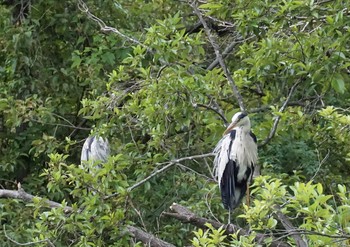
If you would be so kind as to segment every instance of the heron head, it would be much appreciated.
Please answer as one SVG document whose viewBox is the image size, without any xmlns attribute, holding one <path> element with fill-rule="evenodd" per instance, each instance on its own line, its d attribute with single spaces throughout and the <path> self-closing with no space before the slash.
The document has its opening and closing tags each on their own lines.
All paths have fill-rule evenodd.
<svg viewBox="0 0 350 247">
<path fill-rule="evenodd" d="M 223 136 L 224 135 L 228 134 L 233 128 L 238 127 L 247 126 L 251 123 L 250 122 L 249 118 L 246 112 L 238 112 L 232 117 L 232 121 L 231 123 L 224 132 Z"/>
</svg>

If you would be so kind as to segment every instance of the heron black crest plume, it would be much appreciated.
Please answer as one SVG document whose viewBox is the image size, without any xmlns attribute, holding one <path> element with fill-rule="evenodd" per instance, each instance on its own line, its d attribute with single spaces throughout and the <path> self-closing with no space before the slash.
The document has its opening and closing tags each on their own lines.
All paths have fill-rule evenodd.
<svg viewBox="0 0 350 247">
<path fill-rule="evenodd" d="M 233 116 L 231 124 L 227 128 L 224 133 L 224 135 L 217 145 L 214 150 L 215 155 L 214 164 L 214 172 L 216 177 L 217 177 L 221 193 L 222 201 L 225 208 L 231 211 L 238 206 L 246 192 L 253 175 L 258 156 L 257 151 L 256 137 L 251 131 L 251 127 L 249 118 L 247 114 L 243 112 L 238 112 Z"/>
</svg>

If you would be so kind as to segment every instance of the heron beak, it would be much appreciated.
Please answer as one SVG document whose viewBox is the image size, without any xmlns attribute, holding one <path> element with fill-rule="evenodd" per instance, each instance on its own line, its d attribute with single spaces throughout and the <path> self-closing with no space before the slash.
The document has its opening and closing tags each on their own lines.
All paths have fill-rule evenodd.
<svg viewBox="0 0 350 247">
<path fill-rule="evenodd" d="M 227 128 L 224 132 L 223 135 L 224 136 L 227 134 L 236 126 L 237 122 L 232 122 Z"/>
</svg>

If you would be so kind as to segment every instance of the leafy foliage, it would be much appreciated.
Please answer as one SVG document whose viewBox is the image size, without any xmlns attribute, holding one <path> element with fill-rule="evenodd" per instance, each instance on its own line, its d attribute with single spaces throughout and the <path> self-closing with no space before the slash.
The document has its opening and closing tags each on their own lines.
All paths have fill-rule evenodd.
<svg viewBox="0 0 350 247">
<path fill-rule="evenodd" d="M 47 246 L 47 239 L 56 246 L 117 246 L 134 244 L 133 239 L 125 233 L 127 224 L 139 226 L 176 245 L 213 246 L 254 246 L 254 239 L 257 233 L 277 233 L 293 245 L 293 239 L 284 232 L 273 205 L 278 205 L 311 246 L 345 244 L 339 236 L 349 236 L 349 184 L 350 148 L 348 144 L 350 120 L 349 109 L 349 27 L 349 4 L 345 1 L 208 1 L 199 5 L 200 12 L 205 15 L 213 36 L 222 50 L 233 43 L 234 49 L 225 54 L 225 61 L 244 100 L 260 143 L 268 137 L 276 119 L 280 117 L 275 136 L 258 150 L 264 176 L 257 178 L 253 187 L 254 202 L 251 207 L 244 206 L 234 212 L 235 222 L 252 230 L 251 236 L 224 236 L 222 229 L 216 230 L 208 224 L 208 230 L 197 229 L 161 216 L 173 202 L 183 203 L 200 215 L 226 222 L 228 214 L 221 205 L 217 186 L 212 177 L 211 158 L 186 159 L 130 190 L 132 186 L 176 159 L 210 152 L 220 138 L 224 127 L 223 115 L 229 119 L 239 108 L 223 70 L 218 66 L 212 66 L 216 55 L 189 4 L 181 1 L 85 1 L 89 12 L 82 12 L 82 1 L 48 1 L 32 1 L 29 12 L 13 24 L 11 18 L 19 8 L 6 1 L 0 5 L 0 99 L 0 186 L 5 189 L 16 189 L 19 181 L 27 192 L 73 207 L 73 212 L 68 214 L 61 208 L 49 209 L 41 199 L 25 204 L 16 199 L 0 198 L 1 246 L 13 245 L 3 232 L 20 243 L 38 241 L 38 246 Z M 82 142 L 91 133 L 109 138 L 113 155 L 96 174 L 89 173 L 79 160 Z M 96 21 L 88 18 L 90 12 L 124 35 L 138 41 L 133 43 L 121 35 L 100 31 Z M 287 98 L 294 85 L 295 92 Z M 280 110 L 285 103 L 286 110 Z"/>
</svg>

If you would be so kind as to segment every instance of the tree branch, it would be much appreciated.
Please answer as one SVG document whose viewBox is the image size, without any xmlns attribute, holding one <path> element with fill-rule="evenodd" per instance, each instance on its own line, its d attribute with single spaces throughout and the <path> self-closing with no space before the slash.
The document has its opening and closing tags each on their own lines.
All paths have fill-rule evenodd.
<svg viewBox="0 0 350 247">
<path fill-rule="evenodd" d="M 207 229 L 205 223 L 210 223 L 215 229 L 219 229 L 222 226 L 225 231 L 225 235 L 233 234 L 238 232 L 239 236 L 249 235 L 248 231 L 240 227 L 233 224 L 227 225 L 221 223 L 216 221 L 205 218 L 200 217 L 195 214 L 187 208 L 178 204 L 173 203 L 169 210 L 172 212 L 166 212 L 162 214 L 174 218 L 184 223 L 189 223 L 195 226 L 203 229 Z M 263 244 L 265 240 L 269 240 L 272 236 L 263 234 L 257 233 L 256 240 L 255 238 L 257 244 Z M 270 245 L 272 247 L 290 247 L 290 245 L 286 243 L 279 241 L 274 241 L 273 239 Z"/>
<path fill-rule="evenodd" d="M 290 233 L 292 238 L 294 239 L 297 247 L 308 247 L 308 245 L 302 238 L 300 234 L 296 233 L 293 234 L 294 231 L 295 233 L 295 229 L 296 229 L 289 220 L 281 211 L 281 209 L 279 205 L 274 205 L 275 213 L 282 224 L 287 231 L 288 235 Z"/>
<path fill-rule="evenodd" d="M 133 237 L 140 241 L 141 241 L 149 246 L 156 247 L 175 247 L 175 246 L 160 239 L 149 233 L 142 231 L 142 230 L 132 226 L 127 226 L 128 233 Z M 56 202 L 44 199 L 40 197 L 37 197 L 27 193 L 21 188 L 20 184 L 18 184 L 18 191 L 12 190 L 8 190 L 4 189 L 0 190 L 0 198 L 9 198 L 20 199 L 26 201 L 32 202 L 35 197 L 40 200 L 44 200 L 50 208 L 62 207 L 62 205 Z M 52 242 L 48 239 L 40 240 L 41 241 L 32 242 L 20 243 L 8 236 L 6 230 L 5 225 L 3 225 L 4 233 L 6 238 L 10 241 L 17 245 L 21 246 L 25 246 L 32 245 L 44 242 L 47 242 L 48 246 L 54 246 Z M 71 207 L 66 206 L 64 209 L 65 213 L 74 211 Z"/>
<path fill-rule="evenodd" d="M 212 107 L 212 106 L 199 103 L 192 103 L 193 107 L 198 108 L 196 107 L 201 107 L 205 108 L 214 112 L 221 118 L 225 125 L 226 127 L 229 124 L 221 109 L 217 109 L 216 107 Z"/>
<path fill-rule="evenodd" d="M 223 59 L 227 57 L 236 46 L 237 44 L 244 43 L 244 42 L 249 40 L 255 37 L 255 35 L 253 35 L 245 39 L 241 39 L 235 40 L 228 45 L 222 53 L 222 57 Z M 217 58 L 205 69 L 207 70 L 211 70 L 216 67 L 219 63 L 219 59 Z"/>
<path fill-rule="evenodd" d="M 86 4 L 83 0 L 78 0 L 78 8 L 84 13 L 86 13 L 87 17 L 92 20 L 96 22 L 100 27 L 102 31 L 107 32 L 111 32 L 115 33 L 125 39 L 132 42 L 137 44 L 145 48 L 147 48 L 148 47 L 134 38 L 129 37 L 126 35 L 120 32 L 117 28 L 111 27 L 106 25 L 104 21 L 99 18 L 91 13 L 89 10 L 88 6 Z"/>
<path fill-rule="evenodd" d="M 147 246 L 158 247 L 175 247 L 175 245 L 171 244 L 160 239 L 156 237 L 152 234 L 145 232 L 140 229 L 133 226 L 127 226 L 127 229 L 131 236 L 138 240 L 142 242 Z"/>
<path fill-rule="evenodd" d="M 30 242 L 22 243 L 18 242 L 10 237 L 8 235 L 6 230 L 6 226 L 4 223 L 3 228 L 4 234 L 7 239 L 13 243 L 19 246 L 25 246 L 34 245 L 45 242 L 49 245 L 47 246 L 54 247 L 54 244 L 48 239 L 39 240 L 34 242 Z"/>
<path fill-rule="evenodd" d="M 202 15 L 198 9 L 196 1 L 194 1 L 190 4 L 193 9 L 195 13 L 198 17 L 203 26 L 205 32 L 215 52 L 218 61 L 224 73 L 228 80 L 229 84 L 230 84 L 234 95 L 237 100 L 238 103 L 241 110 L 241 111 L 245 111 L 246 110 L 244 105 L 243 98 L 238 89 L 224 61 L 221 53 L 220 52 L 219 47 L 211 33 L 210 29 L 207 24 Z"/>
<path fill-rule="evenodd" d="M 262 147 L 266 145 L 274 136 L 277 130 L 278 125 L 281 118 L 281 116 L 280 115 L 275 118 L 272 129 L 271 129 L 268 137 L 262 142 L 258 145 L 258 147 Z M 302 79 L 299 79 L 291 88 L 288 95 L 286 99 L 281 107 L 278 112 L 280 113 L 284 112 L 284 111 L 288 105 L 289 102 L 296 88 L 302 81 Z"/>
<path fill-rule="evenodd" d="M 173 160 L 163 163 L 157 163 L 157 165 L 159 165 L 168 164 L 163 167 L 154 171 L 148 176 L 140 181 L 136 183 L 127 189 L 128 191 L 129 192 L 130 192 L 143 184 L 148 181 L 155 176 L 165 171 L 175 165 L 183 161 L 187 160 L 191 160 L 200 158 L 204 158 L 214 156 L 214 154 L 212 153 L 205 153 L 207 154 L 196 155 L 185 157 Z M 114 193 L 103 198 L 105 199 L 105 200 L 118 195 L 118 193 Z"/>
<path fill-rule="evenodd" d="M 11 198 L 18 199 L 29 202 L 33 202 L 34 197 L 35 198 L 38 200 L 45 202 L 45 203 L 48 207 L 53 208 L 63 207 L 62 204 L 46 199 L 40 197 L 34 196 L 25 192 L 21 187 L 20 183 L 18 183 L 18 191 L 14 190 L 0 189 L 0 198 Z M 72 212 L 73 210 L 73 208 L 69 207 L 70 206 L 66 206 L 64 207 L 64 211 L 65 213 Z"/>
</svg>

